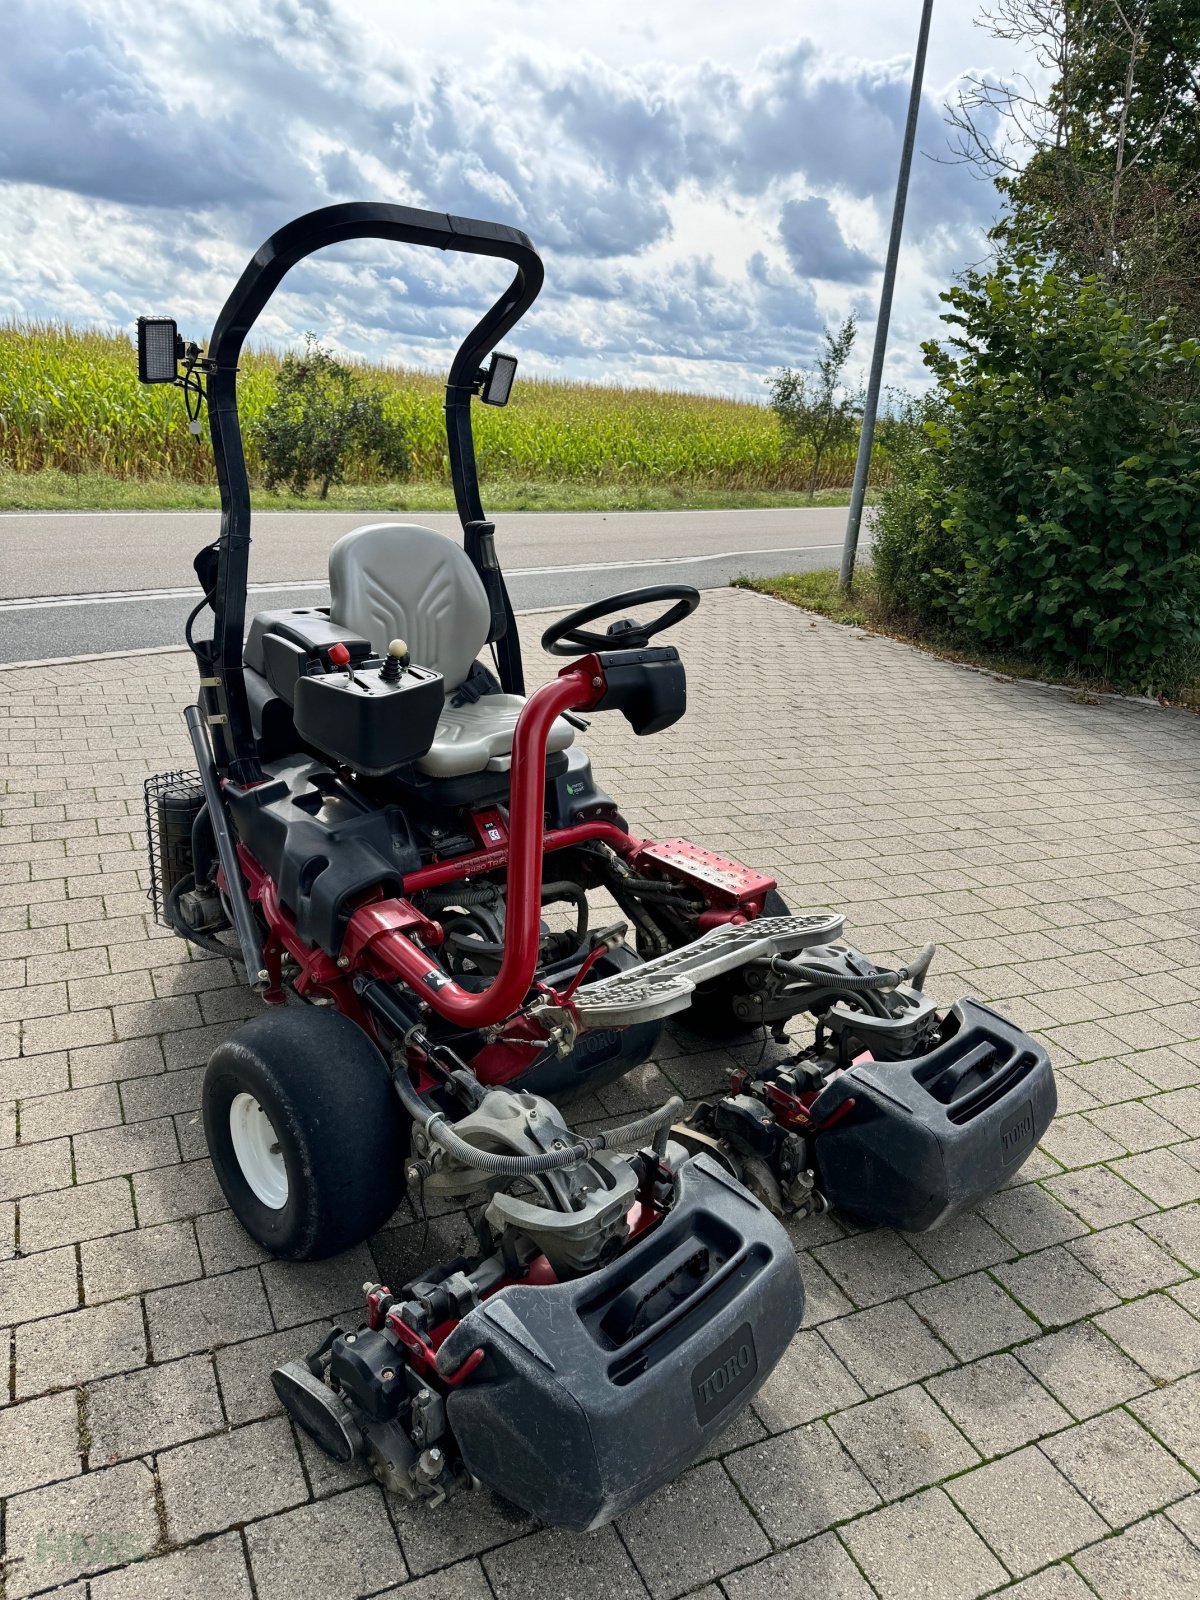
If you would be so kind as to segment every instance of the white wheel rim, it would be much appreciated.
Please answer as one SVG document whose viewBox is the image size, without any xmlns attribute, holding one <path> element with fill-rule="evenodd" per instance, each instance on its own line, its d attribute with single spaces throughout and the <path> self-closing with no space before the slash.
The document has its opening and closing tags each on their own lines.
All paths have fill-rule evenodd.
<svg viewBox="0 0 1200 1600">
<path fill-rule="evenodd" d="M 280 1210 L 287 1204 L 289 1186 L 286 1167 L 277 1135 L 269 1118 L 256 1098 L 244 1091 L 234 1097 L 229 1111 L 230 1130 L 235 1155 L 244 1178 L 256 1198 L 269 1209 Z"/>
</svg>

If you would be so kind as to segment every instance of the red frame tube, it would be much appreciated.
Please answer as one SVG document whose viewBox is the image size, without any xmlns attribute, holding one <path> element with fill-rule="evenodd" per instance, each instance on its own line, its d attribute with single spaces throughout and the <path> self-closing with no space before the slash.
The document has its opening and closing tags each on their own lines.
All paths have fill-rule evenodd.
<svg viewBox="0 0 1200 1600">
<path fill-rule="evenodd" d="M 377 916 L 370 932 L 356 930 L 356 919 L 379 908 L 364 907 L 350 919 L 346 939 L 360 939 L 364 963 L 380 977 L 404 981 L 443 1018 L 474 1029 L 500 1023 L 520 1007 L 533 984 L 539 951 L 544 823 L 546 747 L 553 722 L 563 711 L 592 709 L 607 688 L 601 663 L 594 655 L 581 658 L 533 694 L 521 709 L 513 736 L 510 787 L 509 838 L 507 851 L 498 851 L 495 865 L 507 864 L 507 907 L 504 948 L 500 969 L 488 987 L 477 994 L 463 989 L 400 929 L 378 929 Z M 459 858 L 409 875 L 404 882 L 406 893 L 470 873 L 472 858 Z M 434 876 L 440 869 L 448 869 L 445 877 Z"/>
</svg>

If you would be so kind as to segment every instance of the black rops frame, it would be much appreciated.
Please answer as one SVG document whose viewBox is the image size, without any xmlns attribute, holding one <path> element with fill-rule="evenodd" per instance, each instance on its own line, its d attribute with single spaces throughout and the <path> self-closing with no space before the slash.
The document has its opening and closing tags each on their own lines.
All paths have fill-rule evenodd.
<svg viewBox="0 0 1200 1600">
<path fill-rule="evenodd" d="M 364 202 L 331 206 L 304 215 L 270 236 L 249 263 L 218 316 L 205 359 L 210 429 L 222 509 L 212 601 L 215 616 L 213 640 L 192 643 L 201 669 L 201 704 L 210 733 L 216 766 L 236 782 L 247 785 L 261 779 L 246 693 L 242 661 L 250 535 L 251 504 L 236 396 L 237 364 L 245 338 L 286 273 L 301 260 L 326 246 L 361 238 L 376 238 L 510 260 L 517 268 L 509 287 L 463 341 L 451 366 L 446 387 L 446 422 L 449 460 L 457 510 L 464 529 L 464 547 L 484 582 L 493 614 L 488 639 L 496 642 L 502 687 L 508 693 L 524 693 L 520 646 L 510 601 L 480 499 L 469 405 L 479 386 L 481 366 L 494 347 L 528 310 L 541 288 L 545 274 L 540 256 L 524 232 L 504 225 L 382 203 Z"/>
</svg>

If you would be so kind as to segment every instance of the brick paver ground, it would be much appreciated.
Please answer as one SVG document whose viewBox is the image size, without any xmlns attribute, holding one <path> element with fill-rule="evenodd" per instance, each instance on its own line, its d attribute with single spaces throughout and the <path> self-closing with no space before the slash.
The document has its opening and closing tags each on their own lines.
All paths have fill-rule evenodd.
<svg viewBox="0 0 1200 1600">
<path fill-rule="evenodd" d="M 394 1280 L 414 1264 L 421 1233 L 405 1211 L 366 1250 L 311 1268 L 272 1263 L 234 1225 L 208 1168 L 197 1107 L 202 1065 L 215 1042 L 254 1008 L 229 963 L 197 958 L 148 922 L 140 806 L 143 776 L 189 760 L 180 713 L 195 681 L 186 656 L 0 672 L 0 1337 L 8 1356 L 0 1421 L 0 1506 L 5 1600 L 62 1587 L 72 1600 L 251 1595 L 338 1600 L 388 1593 L 429 1600 L 705 1595 L 705 1600 L 1009 1595 L 1025 1600 L 1200 1596 L 1200 724 L 1188 716 L 1119 702 L 1096 705 L 966 672 L 741 592 L 713 593 L 679 637 L 691 672 L 689 717 L 664 736 L 637 742 L 617 717 L 598 718 L 587 738 L 599 771 L 637 827 L 691 837 L 774 869 L 792 905 L 842 907 L 862 948 L 891 956 L 938 938 L 933 992 L 945 1002 L 967 989 L 997 1002 L 1047 1041 L 1058 1068 L 1061 1115 L 1016 1182 L 945 1233 L 908 1239 L 816 1218 L 793 1227 L 808 1283 L 809 1321 L 782 1366 L 708 1459 L 618 1525 L 586 1538 L 546 1531 L 490 1497 L 461 1497 L 439 1511 L 400 1506 L 361 1474 L 334 1467 L 280 1416 L 266 1378 L 273 1361 L 305 1352 L 375 1273 Z M 719 1086 L 732 1057 L 678 1034 L 650 1065 L 579 1113 L 610 1116 L 677 1089 L 693 1097 Z M 453 1248 L 453 1218 L 434 1220 L 429 1255 Z"/>
</svg>

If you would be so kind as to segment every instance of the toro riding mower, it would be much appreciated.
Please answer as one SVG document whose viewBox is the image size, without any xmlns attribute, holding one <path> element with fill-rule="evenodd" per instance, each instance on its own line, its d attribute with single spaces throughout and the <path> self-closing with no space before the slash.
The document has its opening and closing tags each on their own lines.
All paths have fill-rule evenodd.
<svg viewBox="0 0 1200 1600">
<path fill-rule="evenodd" d="M 509 227 L 382 204 L 348 204 L 313 212 L 272 235 L 243 272 L 203 352 L 164 317 L 139 321 L 139 377 L 183 386 L 193 422 L 206 399 L 222 509 L 220 536 L 194 562 L 202 593 L 185 631 L 199 668 L 199 701 L 185 712 L 197 769 L 149 779 L 146 804 L 155 913 L 199 950 L 238 958 L 266 1007 L 213 1052 L 202 1093 L 206 1139 L 223 1192 L 245 1229 L 275 1256 L 306 1261 L 351 1248 L 381 1229 L 409 1193 L 418 1216 L 430 1198 L 465 1206 L 476 1248 L 393 1286 L 367 1284 L 365 1319 L 272 1373 L 283 1406 L 336 1459 L 362 1458 L 391 1492 L 436 1502 L 467 1485 L 488 1485 L 549 1524 L 593 1528 L 624 1511 L 696 1459 L 763 1383 L 800 1324 L 804 1300 L 795 1251 L 778 1217 L 835 1207 L 859 1222 L 919 1231 L 938 1226 L 1009 1178 L 1043 1135 L 1056 1105 L 1049 1058 L 1024 1032 L 972 998 L 940 1013 L 923 989 L 933 947 L 889 971 L 843 943 L 836 911 L 788 909 L 770 876 L 683 840 L 638 837 L 594 777 L 580 738 L 589 716 L 615 712 L 648 738 L 685 714 L 685 666 L 664 633 L 697 608 L 699 593 L 681 584 L 635 590 L 571 613 L 541 637 L 563 669 L 526 698 L 518 631 L 476 478 L 470 406 L 507 402 L 517 361 L 494 350 L 536 299 L 544 268 L 527 236 Z M 447 450 L 464 543 L 406 522 L 379 522 L 343 536 L 330 553 L 330 606 L 259 612 L 244 633 L 251 506 L 235 396 L 239 351 L 287 270 L 325 245 L 376 238 L 510 261 L 516 276 L 457 351 L 446 388 Z M 728 1094 L 685 1115 L 682 1101 L 606 1132 L 575 1133 L 559 1104 L 651 1058 L 665 1017 L 716 1039 L 783 1027 L 802 1012 L 815 1019 L 813 1042 L 770 1064 L 737 1072 Z M 206 608 L 214 613 L 211 639 L 193 632 Z"/>
</svg>

